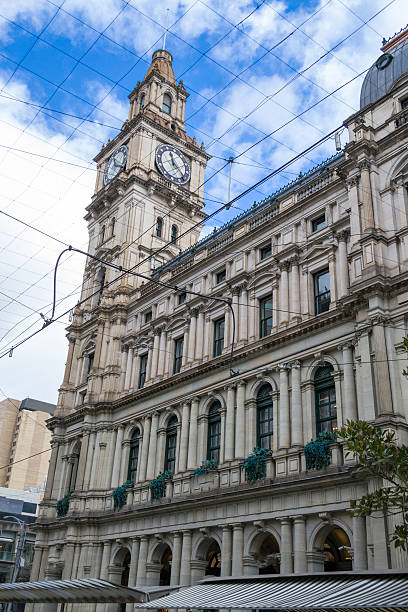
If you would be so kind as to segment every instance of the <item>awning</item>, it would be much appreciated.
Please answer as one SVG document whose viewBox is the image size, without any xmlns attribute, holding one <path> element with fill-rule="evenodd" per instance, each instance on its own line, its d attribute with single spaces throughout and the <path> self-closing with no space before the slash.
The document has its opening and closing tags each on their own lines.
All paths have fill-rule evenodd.
<svg viewBox="0 0 408 612">
<path fill-rule="evenodd" d="M 279 611 L 312 610 L 334 610 L 339 611 L 362 610 L 408 610 L 408 574 L 402 573 L 355 575 L 348 573 L 339 575 L 310 574 L 299 576 L 270 576 L 266 579 L 217 579 L 197 585 L 135 607 L 163 609 L 175 608 L 200 609 L 266 609 Z"/>
<path fill-rule="evenodd" d="M 99 579 L 75 579 L 73 580 L 65 580 L 34 582 L 24 582 L 5 584 L 0 584 L 0 602 L 49 603 L 69 602 L 74 603 L 123 603 L 146 602 L 153 598 L 172 590 L 172 587 L 147 587 L 133 588 L 119 585 Z"/>
</svg>

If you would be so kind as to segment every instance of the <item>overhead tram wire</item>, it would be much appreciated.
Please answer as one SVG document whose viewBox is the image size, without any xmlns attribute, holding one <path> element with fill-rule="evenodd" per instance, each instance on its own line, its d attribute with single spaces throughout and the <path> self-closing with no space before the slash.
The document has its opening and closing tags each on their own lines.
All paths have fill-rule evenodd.
<svg viewBox="0 0 408 612">
<path fill-rule="evenodd" d="M 373 15 L 370 18 L 367 22 L 364 22 L 363 26 L 360 26 L 349 34 L 330 49 L 325 51 L 325 53 L 300 72 L 289 65 L 289 67 L 297 73 L 297 75 L 293 77 L 275 92 L 269 96 L 267 96 L 265 100 L 259 103 L 250 111 L 244 116 L 244 120 L 250 116 L 260 108 L 268 101 L 283 91 L 286 87 L 294 82 L 300 76 L 304 76 L 304 73 L 321 61 L 325 57 L 329 54 L 333 54 L 333 50 L 337 48 L 352 36 L 371 20 L 375 18 L 389 6 L 397 0 L 392 0 Z M 230 131 L 238 126 L 241 122 L 240 120 L 236 122 L 221 135 L 221 137 L 225 136 Z M 339 100 L 347 106 L 351 106 L 343 100 Z M 343 62 L 342 63 L 352 70 L 352 68 Z M 208 148 L 213 144 L 214 143 L 209 143 Z M 336 59 L 338 59 L 335 55 Z"/>
<path fill-rule="evenodd" d="M 308 152 L 314 149 L 332 136 L 339 128 L 337 127 L 336 129 L 328 133 L 324 138 L 320 139 L 308 147 L 301 153 L 286 162 L 281 166 L 264 177 L 252 186 L 234 198 L 229 202 L 223 205 L 217 210 L 210 214 L 208 218 L 212 217 L 219 213 L 223 209 L 228 208 L 237 201 L 238 201 L 259 185 L 262 184 L 278 173 Z M 57 319 L 61 318 L 69 313 L 71 308 L 57 317 L 49 320 L 47 324 L 40 329 L 34 332 L 6 351 L 0 354 L 0 359 L 10 353 L 9 352 L 14 350 L 46 328 L 50 325 Z M 179 235 L 179 239 L 200 225 L 202 222 L 198 222 L 189 229 Z M 120 275 L 105 285 L 106 287 L 120 280 L 127 272 Z M 77 305 L 84 303 L 95 295 L 99 294 L 99 290 L 80 301 Z M 132 272 L 143 263 L 145 263 L 150 258 L 146 258 L 131 268 Z M 171 242 L 170 242 L 159 249 L 156 253 L 160 252 L 169 246 Z"/>
</svg>

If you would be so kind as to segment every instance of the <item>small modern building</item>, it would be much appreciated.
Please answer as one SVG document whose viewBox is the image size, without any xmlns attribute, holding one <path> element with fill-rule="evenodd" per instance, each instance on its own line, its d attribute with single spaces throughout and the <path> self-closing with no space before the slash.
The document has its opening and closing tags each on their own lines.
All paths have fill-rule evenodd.
<svg viewBox="0 0 408 612">
<path fill-rule="evenodd" d="M 7 487 L 11 489 L 24 490 L 28 488 L 45 486 L 50 456 L 49 452 L 51 436 L 46 426 L 46 422 L 54 413 L 56 405 L 26 397 L 23 401 L 7 398 L 0 402 L 0 487 Z M 28 461 L 20 461 L 29 455 L 35 455 Z"/>
<path fill-rule="evenodd" d="M 12 516 L 24 522 L 26 527 L 25 538 L 25 542 L 22 554 L 23 560 L 18 577 L 18 581 L 27 581 L 30 575 L 34 551 L 35 534 L 31 527 L 37 518 L 39 504 L 43 496 L 43 492 L 39 491 L 23 491 L 0 487 L 0 583 L 7 583 L 11 580 L 16 557 L 20 528 L 18 522 L 8 518 Z"/>
<path fill-rule="evenodd" d="M 394 430 L 401 442 L 408 442 L 408 383 L 402 374 L 406 356 L 401 342 L 408 329 L 408 29 L 386 43 L 362 84 L 360 110 L 344 121 L 350 139 L 345 149 L 303 174 L 201 241 L 197 240 L 204 218 L 204 171 L 209 155 L 185 130 L 184 116 L 187 93 L 182 83 L 176 83 L 169 51 L 157 50 L 145 77 L 130 94 L 130 114 L 115 139 L 100 150 L 95 192 L 86 211 L 90 253 L 99 258 L 86 260 L 81 302 L 68 329 L 69 352 L 56 412 L 47 424 L 52 432 L 52 452 L 46 491 L 38 523 L 31 581 L 99 577 L 124 586 L 194 585 L 206 576 L 236 577 L 346 570 L 382 572 L 407 566 L 407 554 L 389 543 L 397 519 L 380 513 L 370 518 L 350 517 L 350 502 L 379 485 L 353 469 L 341 443 L 332 439 L 325 465 L 306 465 L 303 448 L 311 440 L 330 435 L 348 419 L 361 419 Z M 255 478 L 241 468 L 255 447 L 266 455 Z M 128 480 L 123 502 L 114 506 L 113 492 Z M 145 278 L 111 269 L 110 262 L 144 274 Z M 65 508 L 58 517 L 55 503 L 65 497 Z"/>
</svg>

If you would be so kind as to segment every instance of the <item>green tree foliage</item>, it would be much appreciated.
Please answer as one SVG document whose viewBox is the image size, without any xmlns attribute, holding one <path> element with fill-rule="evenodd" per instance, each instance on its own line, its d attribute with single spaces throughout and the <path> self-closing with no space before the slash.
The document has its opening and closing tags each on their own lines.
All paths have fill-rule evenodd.
<svg viewBox="0 0 408 612">
<path fill-rule="evenodd" d="M 407 551 L 408 543 L 408 445 L 397 445 L 396 441 L 395 432 L 370 425 L 364 421 L 347 421 L 346 425 L 338 432 L 338 436 L 346 442 L 346 446 L 357 462 L 353 470 L 365 473 L 380 480 L 383 486 L 373 492 L 363 496 L 359 501 L 351 500 L 352 515 L 368 516 L 377 511 L 385 512 L 389 515 L 396 515 L 399 522 L 396 526 L 391 538 L 395 546 Z"/>
</svg>

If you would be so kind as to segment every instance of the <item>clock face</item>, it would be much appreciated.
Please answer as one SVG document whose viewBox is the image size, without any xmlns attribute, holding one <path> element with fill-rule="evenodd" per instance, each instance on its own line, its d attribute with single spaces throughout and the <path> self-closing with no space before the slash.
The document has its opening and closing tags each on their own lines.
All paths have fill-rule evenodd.
<svg viewBox="0 0 408 612">
<path fill-rule="evenodd" d="M 161 145 L 156 150 L 156 164 L 160 172 L 168 179 L 177 184 L 186 184 L 190 179 L 190 165 L 187 159 L 178 149 L 171 145 Z"/>
<path fill-rule="evenodd" d="M 111 155 L 105 169 L 104 176 L 104 184 L 106 185 L 125 167 L 128 153 L 128 149 L 126 145 L 122 145 Z"/>
</svg>

